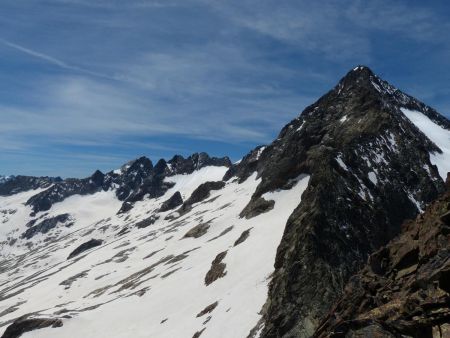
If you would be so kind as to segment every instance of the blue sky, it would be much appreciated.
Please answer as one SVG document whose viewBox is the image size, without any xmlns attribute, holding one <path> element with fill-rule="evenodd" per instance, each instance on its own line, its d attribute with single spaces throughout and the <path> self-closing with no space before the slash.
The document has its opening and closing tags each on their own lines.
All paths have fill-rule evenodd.
<svg viewBox="0 0 450 338">
<path fill-rule="evenodd" d="M 216 156 L 228 155 L 235 161 L 256 145 L 270 142 L 285 124 L 333 86 L 349 69 L 359 64 L 368 65 L 380 76 L 448 116 L 450 112 L 450 5 L 448 1 L 345 0 L 341 1 L 187 0 L 34 0 L 1 0 L 0 8 L 0 174 L 59 175 L 65 177 L 84 177 L 98 169 L 107 171 L 143 154 L 154 160 L 204 151 Z"/>
</svg>

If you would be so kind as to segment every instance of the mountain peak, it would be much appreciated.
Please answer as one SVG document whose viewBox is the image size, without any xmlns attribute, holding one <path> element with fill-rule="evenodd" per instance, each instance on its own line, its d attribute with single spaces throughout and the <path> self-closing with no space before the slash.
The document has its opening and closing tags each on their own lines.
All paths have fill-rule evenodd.
<svg viewBox="0 0 450 338">
<path fill-rule="evenodd" d="M 367 66 L 363 65 L 358 65 L 348 72 L 348 74 L 356 74 L 367 75 L 371 76 L 375 75 L 371 69 Z"/>
<path fill-rule="evenodd" d="M 342 91 L 342 89 L 346 88 L 363 87 L 374 89 L 381 93 L 382 92 L 381 87 L 385 87 L 381 83 L 391 86 L 388 83 L 382 80 L 368 67 L 363 65 L 359 65 L 350 70 L 339 82 L 337 86 L 338 90 Z"/>
</svg>

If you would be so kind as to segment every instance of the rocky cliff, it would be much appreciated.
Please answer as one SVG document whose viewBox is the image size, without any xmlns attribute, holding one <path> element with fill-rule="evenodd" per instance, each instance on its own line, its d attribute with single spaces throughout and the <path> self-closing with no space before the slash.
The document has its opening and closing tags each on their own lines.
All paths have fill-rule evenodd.
<svg viewBox="0 0 450 338">
<path fill-rule="evenodd" d="M 414 221 L 405 221 L 401 235 L 371 255 L 366 266 L 356 275 L 351 278 L 342 296 L 316 332 L 314 337 L 396 337 L 433 338 L 450 337 L 450 175 L 448 176 L 446 192 L 434 202 Z"/>
</svg>

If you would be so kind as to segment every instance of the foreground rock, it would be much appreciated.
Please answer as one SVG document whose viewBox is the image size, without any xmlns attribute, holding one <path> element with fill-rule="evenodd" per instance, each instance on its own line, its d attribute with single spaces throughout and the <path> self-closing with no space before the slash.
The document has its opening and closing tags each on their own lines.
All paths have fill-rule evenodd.
<svg viewBox="0 0 450 338">
<path fill-rule="evenodd" d="M 421 337 L 450 337 L 450 222 L 447 216 L 450 209 L 450 181 L 447 192 L 429 207 L 413 222 L 407 222 L 403 233 L 396 239 L 370 256 L 368 263 L 363 270 L 351 279 L 345 290 L 344 294 L 316 332 L 315 337 Z"/>
</svg>

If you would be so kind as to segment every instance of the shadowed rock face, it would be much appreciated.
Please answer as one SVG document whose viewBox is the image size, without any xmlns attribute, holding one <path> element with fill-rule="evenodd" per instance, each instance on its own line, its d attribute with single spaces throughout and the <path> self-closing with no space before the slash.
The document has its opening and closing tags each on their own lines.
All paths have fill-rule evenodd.
<svg viewBox="0 0 450 338">
<path fill-rule="evenodd" d="M 195 226 L 186 233 L 183 237 L 184 238 L 198 238 L 202 236 L 207 233 L 208 229 L 209 229 L 210 225 L 206 223 L 203 223 Z"/>
<path fill-rule="evenodd" d="M 50 327 L 61 327 L 63 324 L 60 319 L 48 318 L 33 318 L 31 319 L 23 318 L 17 320 L 9 326 L 5 331 L 1 338 L 16 338 L 20 337 L 24 333 L 43 328 Z"/>
<path fill-rule="evenodd" d="M 226 257 L 227 251 L 225 251 L 218 254 L 213 261 L 212 261 L 210 270 L 207 273 L 205 277 L 205 285 L 209 285 L 218 279 L 224 277 L 226 274 L 226 264 L 222 262 L 225 257 Z"/>
<path fill-rule="evenodd" d="M 139 228 L 144 228 L 149 226 L 155 223 L 159 218 L 159 216 L 155 215 L 153 215 L 135 224 L 136 227 Z"/>
<path fill-rule="evenodd" d="M 92 239 L 84 243 L 79 246 L 74 250 L 70 253 L 67 259 L 70 259 L 94 247 L 99 246 L 104 242 L 102 240 Z"/>
<path fill-rule="evenodd" d="M 435 166 L 430 163 L 429 153 L 441 151 L 405 117 L 400 108 L 404 107 L 420 111 L 445 128 L 450 128 L 450 122 L 429 107 L 396 89 L 376 76 L 366 67 L 358 67 L 351 71 L 328 93 L 303 111 L 301 115 L 283 128 L 276 140 L 266 147 L 259 147 L 251 152 L 239 163 L 231 167 L 225 178 L 236 175 L 241 182 L 256 171 L 261 181 L 245 210 L 257 209 L 261 196 L 266 192 L 287 188 L 302 174 L 310 175 L 308 187 L 303 194 L 301 202 L 289 218 L 277 253 L 273 278 L 270 284 L 268 300 L 264 312 L 265 321 L 262 337 L 310 337 L 330 306 L 340 295 L 347 280 L 361 268 L 369 255 L 397 235 L 404 220 L 415 217 L 421 208 L 436 198 L 445 186 Z"/>
<path fill-rule="evenodd" d="M 179 191 L 177 191 L 167 200 L 164 202 L 159 210 L 161 212 L 163 212 L 171 210 L 183 204 L 183 200 L 181 195 Z"/>
<path fill-rule="evenodd" d="M 231 163 L 230 158 L 226 157 L 221 158 L 211 157 L 207 153 L 201 152 L 203 153 L 195 153 L 185 159 L 183 156 L 177 155 L 167 162 L 171 166 L 169 171 L 170 175 L 183 174 L 189 174 L 196 170 L 200 169 L 206 166 L 221 166 L 230 167 Z"/>
<path fill-rule="evenodd" d="M 222 189 L 225 185 L 225 182 L 221 181 L 212 182 L 210 181 L 199 185 L 192 193 L 191 195 L 185 203 L 187 205 L 192 205 L 192 204 L 200 202 L 208 197 L 209 197 L 211 189 L 212 190 L 218 190 Z"/>
<path fill-rule="evenodd" d="M 67 227 L 73 225 L 73 222 L 70 222 L 70 214 L 65 213 L 65 214 L 58 215 L 50 218 L 45 219 L 37 224 L 30 226 L 20 237 L 27 239 L 31 239 L 35 235 L 39 233 L 45 234 L 46 233 L 57 226 L 59 223 L 63 224 Z"/>
<path fill-rule="evenodd" d="M 257 216 L 262 213 L 268 212 L 274 208 L 275 203 L 272 199 L 268 201 L 261 197 L 259 197 L 259 198 L 253 201 L 249 204 L 241 211 L 240 216 L 241 218 L 244 217 L 247 219 Z"/>
<path fill-rule="evenodd" d="M 405 222 L 402 234 L 397 238 L 371 255 L 366 266 L 349 281 L 343 295 L 331 311 L 315 334 L 315 337 L 360 337 L 364 336 L 389 337 L 450 337 L 450 221 L 447 216 L 450 209 L 450 180 L 448 186 L 446 193 L 433 203 L 414 221 Z"/>
</svg>

